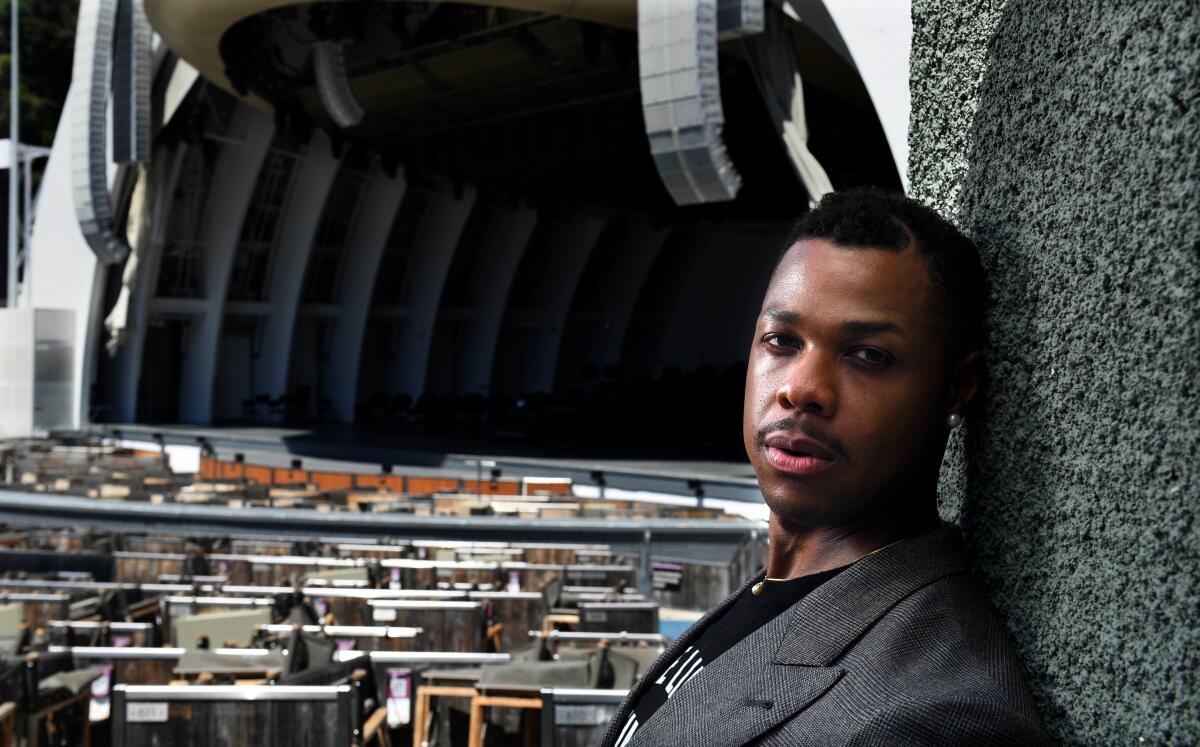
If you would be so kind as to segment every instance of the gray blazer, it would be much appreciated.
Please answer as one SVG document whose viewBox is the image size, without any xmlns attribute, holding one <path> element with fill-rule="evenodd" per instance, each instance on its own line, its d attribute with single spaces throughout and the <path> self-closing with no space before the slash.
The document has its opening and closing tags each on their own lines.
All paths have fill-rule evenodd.
<svg viewBox="0 0 1200 747">
<path fill-rule="evenodd" d="M 900 542 L 859 560 L 709 664 L 668 700 L 633 736 L 629 747 L 778 745 L 1050 745 L 1005 627 L 984 593 L 967 572 L 959 530 L 948 527 Z M 653 682 L 691 643 L 712 617 L 726 608 L 758 575 L 687 630 L 647 671 L 617 711 L 599 745 L 612 746 L 647 683 Z"/>
</svg>

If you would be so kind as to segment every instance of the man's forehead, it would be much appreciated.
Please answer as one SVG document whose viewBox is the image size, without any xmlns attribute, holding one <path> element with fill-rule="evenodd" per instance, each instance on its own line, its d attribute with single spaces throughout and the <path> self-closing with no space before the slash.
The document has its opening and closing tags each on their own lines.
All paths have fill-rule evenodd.
<svg viewBox="0 0 1200 747">
<path fill-rule="evenodd" d="M 827 241 L 814 239 L 798 242 L 785 253 L 772 277 L 764 299 L 763 310 L 773 310 L 777 319 L 780 312 L 789 311 L 802 316 L 822 315 L 836 311 L 849 314 L 855 318 L 908 319 L 915 322 L 929 314 L 930 285 L 928 273 L 921 257 L 911 249 L 897 252 L 881 249 L 837 246 Z"/>
</svg>

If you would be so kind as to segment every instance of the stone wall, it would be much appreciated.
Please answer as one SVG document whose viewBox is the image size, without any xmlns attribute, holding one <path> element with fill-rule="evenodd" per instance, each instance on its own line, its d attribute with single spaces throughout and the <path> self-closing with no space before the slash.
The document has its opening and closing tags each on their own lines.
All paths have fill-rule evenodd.
<svg viewBox="0 0 1200 747">
<path fill-rule="evenodd" d="M 1200 669 L 1200 545 L 1195 515 L 1200 494 L 1200 25 L 1197 3 L 1162 0 L 984 0 L 913 0 L 911 192 L 951 216 L 979 243 L 993 282 L 989 385 L 983 413 L 972 418 L 947 460 L 942 483 L 943 514 L 963 525 L 978 565 L 1024 656 L 1052 734 L 1067 744 L 1191 744 L 1200 741 L 1197 673 Z"/>
</svg>

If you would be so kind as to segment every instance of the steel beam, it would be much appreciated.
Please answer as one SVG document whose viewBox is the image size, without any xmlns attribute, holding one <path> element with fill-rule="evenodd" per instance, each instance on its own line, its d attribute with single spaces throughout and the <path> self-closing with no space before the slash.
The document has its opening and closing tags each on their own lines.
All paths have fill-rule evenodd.
<svg viewBox="0 0 1200 747">
<path fill-rule="evenodd" d="M 444 183 L 428 210 L 415 248 L 416 256 L 411 259 L 408 277 L 412 279 L 409 297 L 409 317 L 402 325 L 399 341 L 399 353 L 392 372 L 392 391 L 406 393 L 416 399 L 424 392 L 429 352 L 444 284 L 460 238 L 476 199 L 476 189 L 467 185 L 457 197 L 450 183 Z"/>
<path fill-rule="evenodd" d="M 610 267 L 606 269 L 605 277 L 613 279 L 613 284 L 605 286 L 604 317 L 605 329 L 595 334 L 592 351 L 592 361 L 603 367 L 619 365 L 627 330 L 637 302 L 653 264 L 666 240 L 669 232 L 665 229 L 655 229 L 643 224 L 631 224 L 617 248 Z"/>
<path fill-rule="evenodd" d="M 565 233 L 556 234 L 550 261 L 551 270 L 544 276 L 549 279 L 549 287 L 542 288 L 544 323 L 537 340 L 532 376 L 525 383 L 525 392 L 551 392 L 554 387 L 560 345 L 570 308 L 581 276 L 604 231 L 606 222 L 601 219 L 581 215 L 564 224 Z"/>
<path fill-rule="evenodd" d="M 114 365 L 117 374 L 113 396 L 113 419 L 118 422 L 130 422 L 136 419 L 137 390 L 140 379 L 146 330 L 151 316 L 150 304 L 155 292 L 170 209 L 189 146 L 182 143 L 170 151 L 162 149 L 146 170 L 144 190 L 148 199 L 142 209 L 141 217 L 143 221 L 132 244 L 133 253 L 126 264 L 122 293 L 127 304 L 120 331 L 107 324 L 111 336 L 124 336 L 124 342 L 118 348 Z"/>
<path fill-rule="evenodd" d="M 353 422 L 362 345 L 369 313 L 375 276 L 396 214 L 407 187 L 402 174 L 390 179 L 377 165 L 364 191 L 363 202 L 347 245 L 346 266 L 341 278 L 337 297 L 340 301 L 340 313 L 331 349 L 328 372 L 329 390 L 335 415 L 340 422 Z"/>
<path fill-rule="evenodd" d="M 283 211 L 268 283 L 268 297 L 272 309 L 263 326 L 261 353 L 255 362 L 255 381 L 259 391 L 276 398 L 287 393 L 288 375 L 295 324 L 309 256 L 327 197 L 337 171 L 339 160 L 333 156 L 329 138 L 323 131 L 315 131 L 294 179 L 294 183 Z"/>
<path fill-rule="evenodd" d="M 486 394 L 490 392 L 495 353 L 508 296 L 521 261 L 537 221 L 537 212 L 527 207 L 520 207 L 512 210 L 498 211 L 489 226 L 489 232 L 480 251 L 478 265 L 472 280 L 473 296 L 476 300 L 476 314 L 463 349 L 465 363 L 459 370 L 458 392 Z"/>
<path fill-rule="evenodd" d="M 179 411 L 182 422 L 209 423 L 212 419 L 212 404 L 222 322 L 229 278 L 244 218 L 254 191 L 256 180 L 272 138 L 274 127 L 270 117 L 243 104 L 237 108 L 227 135 L 240 143 L 224 145 L 213 173 L 212 183 L 221 187 L 210 191 L 206 208 L 205 249 L 203 260 L 205 295 L 205 309 L 187 342 L 187 365 L 183 367 Z"/>
<path fill-rule="evenodd" d="M 760 522 L 686 519 L 523 519 L 477 516 L 468 517 L 346 512 L 319 512 L 311 510 L 261 508 L 232 508 L 171 503 L 113 502 L 73 496 L 51 496 L 44 494 L 0 490 L 0 519 L 7 523 L 40 526 L 86 526 L 120 531 L 260 535 L 268 536 L 357 537 L 391 537 L 459 541 L 557 542 L 569 537 L 573 543 L 607 544 L 620 554 L 641 555 L 648 540 L 651 555 L 703 560 L 729 560 L 754 533 L 763 529 Z"/>
</svg>

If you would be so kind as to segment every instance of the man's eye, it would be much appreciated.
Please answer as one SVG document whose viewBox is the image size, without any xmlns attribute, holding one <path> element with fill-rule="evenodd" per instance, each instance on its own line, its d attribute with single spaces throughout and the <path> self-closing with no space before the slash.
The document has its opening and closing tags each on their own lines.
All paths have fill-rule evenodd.
<svg viewBox="0 0 1200 747">
<path fill-rule="evenodd" d="M 797 339 L 788 335 L 777 333 L 771 333 L 764 336 L 763 343 L 768 349 L 775 351 L 782 351 L 797 348 L 801 345 Z"/>
<path fill-rule="evenodd" d="M 895 360 L 888 352 L 875 348 L 859 348 L 851 352 L 851 356 L 861 363 L 874 367 L 882 367 L 890 364 Z"/>
</svg>

